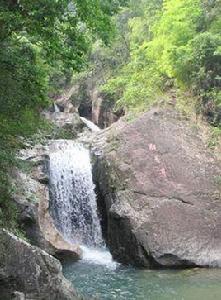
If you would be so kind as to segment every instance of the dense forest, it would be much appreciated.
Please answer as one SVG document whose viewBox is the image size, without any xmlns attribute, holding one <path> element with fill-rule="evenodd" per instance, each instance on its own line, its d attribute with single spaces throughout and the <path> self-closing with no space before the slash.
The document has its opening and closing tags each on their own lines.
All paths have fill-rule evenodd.
<svg viewBox="0 0 221 300">
<path fill-rule="evenodd" d="M 173 89 L 183 92 L 188 90 L 197 101 L 196 105 L 198 110 L 207 114 L 209 120 L 214 124 L 218 124 L 220 119 L 220 87 L 221 59 L 220 52 L 221 48 L 220 31 L 221 24 L 220 13 L 221 5 L 220 1 L 204 1 L 192 0 L 188 1 L 176 0 L 168 1 L 140 1 L 132 3 L 131 11 L 135 14 L 129 19 L 127 36 L 129 47 L 129 53 L 128 62 L 113 74 L 103 90 L 115 94 L 118 102 L 128 107 L 145 107 L 154 101 L 159 95 L 167 92 Z"/>
<path fill-rule="evenodd" d="M 7 1 L 1 0 L 0 5 L 0 87 L 0 99 L 1 103 L 0 120 L 0 217 L 1 224 L 10 219 L 12 227 L 16 216 L 12 217 L 13 208 L 10 207 L 10 195 L 13 189 L 9 183 L 13 165 L 20 164 L 15 158 L 18 149 L 23 148 L 26 140 L 42 130 L 48 130 L 48 124 L 40 118 L 41 111 L 50 106 L 54 95 L 59 93 L 73 82 L 82 82 L 93 74 L 99 89 L 105 96 L 106 101 L 112 102 L 116 109 L 122 108 L 125 112 L 146 110 L 149 106 L 164 99 L 173 99 L 178 107 L 182 106 L 186 109 L 194 109 L 197 115 L 203 115 L 210 124 L 218 129 L 221 121 L 221 39 L 220 35 L 221 23 L 221 0 L 153 0 L 109 1 L 93 0 L 89 1 L 43 0 L 39 1 L 13 0 Z"/>
<path fill-rule="evenodd" d="M 101 89 L 120 106 L 132 109 L 144 110 L 160 96 L 172 90 L 176 91 L 177 97 L 187 91 L 194 102 L 197 113 L 204 113 L 212 124 L 218 125 L 220 118 L 220 47 L 221 43 L 220 38 L 220 12 L 221 6 L 219 1 L 184 1 L 180 0 L 160 1 L 133 1 L 114 18 L 117 26 L 117 37 L 110 47 L 102 48 L 97 42 L 94 46 L 91 57 L 92 69 L 96 73 L 102 73 Z"/>
</svg>

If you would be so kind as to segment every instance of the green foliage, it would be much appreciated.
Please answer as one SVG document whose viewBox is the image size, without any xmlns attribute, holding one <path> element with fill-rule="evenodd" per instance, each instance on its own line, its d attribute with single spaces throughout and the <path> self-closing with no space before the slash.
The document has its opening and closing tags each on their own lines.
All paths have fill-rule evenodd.
<svg viewBox="0 0 221 300">
<path fill-rule="evenodd" d="M 213 127 L 211 128 L 210 137 L 208 143 L 208 147 L 213 148 L 211 149 L 215 149 L 218 146 L 220 145 L 221 131 L 221 127 Z"/>
<path fill-rule="evenodd" d="M 43 63 L 38 56 L 38 52 L 29 41 L 20 39 L 22 40 L 14 40 L 7 42 L 1 44 L 0 53 L 0 64 L 1 68 L 0 77 L 0 82 L 1 86 L 0 93 L 1 114 L 13 118 L 17 116 L 25 111 L 30 110 L 36 111 L 43 108 L 47 105 L 46 97 L 47 87 L 47 76 L 46 72 L 47 70 L 43 65 Z"/>
<path fill-rule="evenodd" d="M 220 36 L 221 22 L 221 6 L 220 0 L 216 1 L 185 0 L 166 0 L 162 1 L 150 0 L 141 0 L 137 1 L 131 0 L 131 9 L 136 10 L 136 15 L 131 18 L 128 23 L 130 27 L 129 42 L 130 40 L 130 60 L 126 65 L 119 69 L 117 75 L 113 76 L 104 86 L 103 90 L 118 99 L 118 103 L 130 109 L 138 108 L 141 109 L 145 108 L 152 103 L 158 95 L 173 87 L 178 87 L 184 91 L 191 91 L 194 96 L 198 97 L 197 109 L 205 114 L 210 122 L 217 125 L 221 120 L 220 93 L 221 81 L 220 77 L 221 71 L 221 40 Z"/>
<path fill-rule="evenodd" d="M 151 56 L 153 55 L 149 50 L 149 46 L 148 42 L 150 41 L 152 34 L 151 27 L 155 18 L 158 18 L 157 14 L 162 5 L 162 1 L 155 1 L 139 1 L 138 5 L 136 5 L 136 11 L 137 15 L 133 16 L 129 21 L 128 24 L 130 32 L 129 36 L 130 52 L 130 61 L 118 71 L 118 74 L 108 81 L 104 86 L 102 90 L 107 93 L 118 99 L 117 104 L 120 106 L 128 107 L 130 109 L 137 109 L 141 110 L 147 107 L 147 103 L 153 103 L 155 99 L 155 95 L 157 95 L 163 86 L 164 78 L 159 69 L 155 61 Z M 134 9 L 135 4 L 132 0 L 132 8 Z"/>
<path fill-rule="evenodd" d="M 0 196 L 0 227 L 4 225 L 4 226 L 15 227 L 16 211 L 16 210 L 13 204 L 10 200 L 10 196 L 12 191 L 12 188 L 10 184 L 9 185 L 10 179 L 10 175 L 9 171 L 11 168 L 11 166 L 16 164 L 15 157 L 14 159 L 15 153 L 15 146 L 16 142 L 13 140 L 7 139 L 3 136 L 0 136 L 1 143 L 0 144 Z"/>
<path fill-rule="evenodd" d="M 216 176 L 214 179 L 215 183 L 219 186 L 221 185 L 221 176 Z"/>
<path fill-rule="evenodd" d="M 16 154 L 23 145 L 24 139 L 34 136 L 40 129 L 48 130 L 40 118 L 40 112 L 50 104 L 49 97 L 57 94 L 59 90 L 69 83 L 74 70 L 79 71 L 85 63 L 93 41 L 98 38 L 108 44 L 114 34 L 112 16 L 124 1 L 78 0 L 74 1 L 66 0 L 0 0 L 0 225 L 13 227 L 16 222 L 16 213 L 11 201 L 12 189 L 10 182 L 14 167 L 17 165 Z M 64 136 L 67 132 L 58 134 Z M 58 83 L 57 79 L 63 78 Z"/>
<path fill-rule="evenodd" d="M 71 66 L 75 69 L 79 69 L 84 61 L 86 53 L 90 44 L 91 37 L 99 37 L 107 43 L 112 32 L 112 24 L 110 16 L 118 7 L 117 2 L 113 1 L 89 0 L 79 0 L 75 1 L 63 0 L 41 0 L 37 1 L 29 0 L 9 0 L 11 1 L 0 0 L 0 41 L 9 39 L 16 34 L 28 36 L 33 44 L 41 46 L 44 51 L 48 61 L 54 62 L 60 60 Z"/>
<path fill-rule="evenodd" d="M 98 91 L 100 87 L 107 79 L 112 77 L 117 71 L 121 67 L 127 63 L 130 55 L 129 48 L 129 29 L 128 22 L 133 14 L 128 8 L 124 7 L 117 15 L 113 17 L 113 19 L 116 25 L 115 36 L 112 41 L 111 45 L 104 45 L 101 40 L 96 40 L 93 44 L 88 60 L 88 64 L 87 68 L 80 73 L 74 76 L 74 81 L 79 87 L 77 92 L 73 94 L 71 99 L 74 105 L 77 106 L 81 104 L 86 104 L 86 106 L 90 106 L 91 100 L 91 90 Z M 104 91 L 102 95 L 103 102 L 102 107 L 107 110 L 115 106 L 115 102 L 114 98 L 109 93 L 107 97 Z"/>
</svg>

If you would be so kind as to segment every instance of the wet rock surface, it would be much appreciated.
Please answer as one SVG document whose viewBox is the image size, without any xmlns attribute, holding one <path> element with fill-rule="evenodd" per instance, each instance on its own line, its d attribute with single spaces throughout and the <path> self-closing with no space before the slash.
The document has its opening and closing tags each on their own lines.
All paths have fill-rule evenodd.
<svg viewBox="0 0 221 300">
<path fill-rule="evenodd" d="M 95 160 L 94 167 L 94 179 L 97 185 L 98 203 L 103 216 L 103 226 L 107 242 L 115 259 L 121 262 L 146 267 L 181 267 L 198 265 L 199 266 L 221 266 L 221 191 L 218 182 L 221 172 L 221 165 L 219 160 L 208 148 L 196 125 L 173 110 L 164 110 L 155 108 L 144 114 L 129 124 L 121 121 L 111 127 L 111 129 L 97 136 L 94 143 Z"/>
</svg>

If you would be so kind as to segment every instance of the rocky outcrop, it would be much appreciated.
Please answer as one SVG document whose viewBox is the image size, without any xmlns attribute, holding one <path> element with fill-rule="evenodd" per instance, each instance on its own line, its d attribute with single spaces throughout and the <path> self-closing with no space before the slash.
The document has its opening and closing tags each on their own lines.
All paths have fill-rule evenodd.
<svg viewBox="0 0 221 300">
<path fill-rule="evenodd" d="M 75 93 L 76 90 L 78 90 L 78 85 L 74 85 L 69 88 L 70 89 L 64 90 L 64 92 L 61 96 L 56 99 L 55 98 L 55 103 L 58 107 L 60 111 L 61 112 L 68 113 L 72 113 L 77 112 L 76 108 L 73 105 L 70 100 L 71 96 Z"/>
<path fill-rule="evenodd" d="M 40 249 L 31 245 L 8 232 L 4 230 L 0 230 L 0 299 L 5 300 L 20 299 L 44 300 L 42 299 L 59 300 L 75 300 L 79 299 L 76 293 L 69 282 L 63 277 L 61 264 L 54 258 Z"/>
<path fill-rule="evenodd" d="M 78 113 L 76 112 L 52 112 L 48 111 L 43 113 L 44 117 L 55 125 L 57 129 L 57 132 L 54 132 L 55 137 L 52 138 L 76 138 L 79 133 L 82 132 L 85 127 L 85 125 L 80 118 Z"/>
<path fill-rule="evenodd" d="M 90 103 L 91 109 L 91 118 L 92 122 L 99 126 L 101 128 L 106 128 L 110 126 L 114 123 L 119 120 L 120 117 L 124 115 L 124 110 L 122 109 L 115 110 L 115 101 L 108 99 L 108 98 L 105 94 L 100 92 L 97 88 L 97 87 L 88 90 L 88 103 Z M 85 105 L 84 102 L 83 105 Z"/>
<path fill-rule="evenodd" d="M 75 86 L 76 88 L 74 89 L 70 99 L 78 111 L 80 116 L 84 117 L 89 120 L 90 120 L 95 124 L 101 128 L 109 127 L 112 123 L 116 122 L 120 117 L 124 115 L 124 110 L 120 109 L 116 110 L 115 105 L 115 101 L 108 96 L 103 93 L 99 91 L 98 82 L 96 78 L 92 78 L 90 77 L 80 80 L 79 84 Z"/>
<path fill-rule="evenodd" d="M 97 187 L 99 207 L 103 215 L 103 226 L 107 242 L 114 257 L 121 262 L 139 266 L 152 267 L 213 266 L 221 266 L 221 188 L 220 184 L 221 172 L 221 164 L 218 158 L 208 149 L 203 136 L 197 125 L 186 119 L 176 111 L 156 108 L 144 114 L 137 119 L 130 123 L 120 121 L 105 133 L 101 133 L 94 145 L 95 150 L 103 147 L 102 151 L 95 151 L 97 154 L 94 166 L 94 177 Z M 104 138 L 107 142 L 101 142 Z"/>
<path fill-rule="evenodd" d="M 18 186 L 19 182 L 20 190 L 15 193 L 14 198 L 17 205 L 20 225 L 25 232 L 28 239 L 35 245 L 55 256 L 60 258 L 67 256 L 77 260 L 81 257 L 81 250 L 79 246 L 68 243 L 62 236 L 55 226 L 49 210 L 49 186 L 48 169 L 49 157 L 48 155 L 49 147 L 41 145 L 38 145 L 30 149 L 23 150 L 20 154 L 24 163 L 28 164 L 30 168 L 28 172 L 22 173 L 21 171 L 17 172 L 16 181 Z"/>
</svg>

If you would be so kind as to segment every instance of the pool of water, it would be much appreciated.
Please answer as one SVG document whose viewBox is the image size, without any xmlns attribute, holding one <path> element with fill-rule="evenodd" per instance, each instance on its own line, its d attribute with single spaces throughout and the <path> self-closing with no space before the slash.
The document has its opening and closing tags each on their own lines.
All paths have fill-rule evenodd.
<svg viewBox="0 0 221 300">
<path fill-rule="evenodd" d="M 87 260 L 74 263 L 68 263 L 64 264 L 63 268 L 65 276 L 71 281 L 76 289 L 83 295 L 89 298 L 110 300 L 114 299 L 123 300 L 139 300 L 143 299 L 148 300 L 221 300 L 221 270 L 217 269 L 203 269 L 169 270 L 140 270 L 119 265 L 104 265 L 94 264 Z"/>
</svg>

